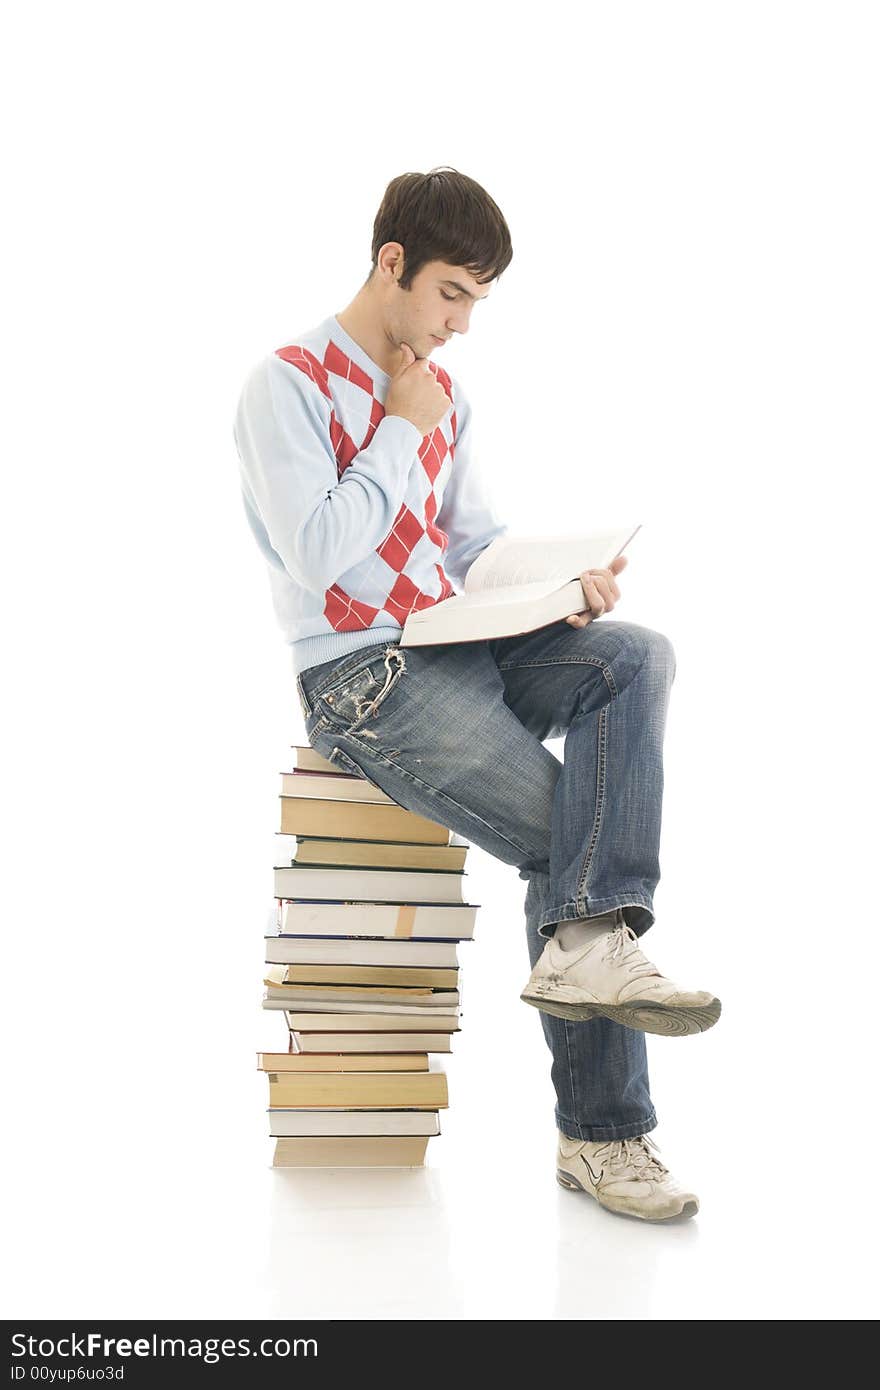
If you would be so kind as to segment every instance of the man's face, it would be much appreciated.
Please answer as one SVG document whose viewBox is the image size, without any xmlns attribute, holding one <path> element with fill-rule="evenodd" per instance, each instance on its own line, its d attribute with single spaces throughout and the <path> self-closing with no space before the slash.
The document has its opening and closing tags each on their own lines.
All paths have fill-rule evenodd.
<svg viewBox="0 0 880 1390">
<path fill-rule="evenodd" d="M 438 260 L 424 265 L 415 277 L 409 291 L 402 291 L 395 284 L 389 304 L 390 314 L 389 333 L 395 344 L 408 343 L 418 358 L 427 358 L 456 334 L 467 332 L 474 304 L 488 297 L 490 290 L 488 284 L 480 284 L 464 269 Z"/>
</svg>

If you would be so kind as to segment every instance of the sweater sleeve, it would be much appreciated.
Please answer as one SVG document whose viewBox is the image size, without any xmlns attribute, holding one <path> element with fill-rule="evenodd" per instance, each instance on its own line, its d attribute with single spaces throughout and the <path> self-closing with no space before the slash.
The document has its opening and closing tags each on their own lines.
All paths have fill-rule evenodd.
<svg viewBox="0 0 880 1390">
<path fill-rule="evenodd" d="M 416 425 L 400 416 L 383 416 L 368 446 L 360 451 L 339 478 L 330 432 L 331 406 L 318 387 L 296 368 L 273 353 L 250 373 L 239 400 L 233 431 L 240 462 L 242 490 L 249 521 L 255 530 L 261 522 L 271 546 L 291 578 L 306 589 L 322 594 L 343 574 L 374 551 L 389 533 L 406 494 L 409 473 L 423 439 Z"/>
<path fill-rule="evenodd" d="M 453 377 L 457 427 L 454 461 L 437 518 L 437 526 L 448 535 L 449 544 L 443 568 L 458 590 L 462 590 L 468 568 L 495 538 L 507 533 L 509 526 L 498 519 L 489 490 L 475 454 L 472 414 L 469 402 Z"/>
</svg>

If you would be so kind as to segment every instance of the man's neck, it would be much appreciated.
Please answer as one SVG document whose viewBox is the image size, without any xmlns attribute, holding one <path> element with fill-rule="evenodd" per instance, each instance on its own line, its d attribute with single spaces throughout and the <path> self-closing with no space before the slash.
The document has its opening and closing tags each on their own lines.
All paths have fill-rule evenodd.
<svg viewBox="0 0 880 1390">
<path fill-rule="evenodd" d="M 379 309 L 372 297 L 366 298 L 362 290 L 344 310 L 335 315 L 342 328 L 383 371 L 392 376 L 400 358 L 400 350 L 390 341 L 383 328 Z"/>
</svg>

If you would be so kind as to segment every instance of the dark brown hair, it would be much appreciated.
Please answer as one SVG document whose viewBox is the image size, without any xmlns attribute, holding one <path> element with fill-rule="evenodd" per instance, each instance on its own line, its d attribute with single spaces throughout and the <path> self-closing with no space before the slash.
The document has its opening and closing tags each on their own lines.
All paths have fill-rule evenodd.
<svg viewBox="0 0 880 1390">
<path fill-rule="evenodd" d="M 485 283 L 501 275 L 512 260 L 512 245 L 508 226 L 497 204 L 477 182 L 453 168 L 444 165 L 425 174 L 410 172 L 397 176 L 388 184 L 374 222 L 370 279 L 377 266 L 379 250 L 388 242 L 400 242 L 405 252 L 404 273 L 398 282 L 401 288 L 410 289 L 414 277 L 425 264 L 437 260 L 463 267 L 480 283 Z"/>
</svg>

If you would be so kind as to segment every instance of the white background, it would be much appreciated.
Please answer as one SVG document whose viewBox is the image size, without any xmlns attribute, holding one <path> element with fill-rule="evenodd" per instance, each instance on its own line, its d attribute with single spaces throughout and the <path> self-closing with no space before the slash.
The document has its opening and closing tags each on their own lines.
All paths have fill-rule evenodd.
<svg viewBox="0 0 880 1390">
<path fill-rule="evenodd" d="M 676 3 L 318 7 L 251 3 L 31 6 L 7 24 L 1 87 L 7 133 L 4 308 L 5 904 L 6 1317 L 850 1318 L 870 1316 L 876 1201 L 876 626 L 871 549 L 876 527 L 878 255 L 876 6 L 852 3 Z M 475 944 L 462 947 L 466 1009 L 448 1068 L 451 1098 L 424 1172 L 275 1173 L 256 1050 L 281 1044 L 280 1018 L 259 1011 L 278 778 L 304 734 L 289 663 L 239 497 L 231 421 L 245 372 L 263 355 L 349 303 L 369 269 L 372 220 L 390 178 L 445 163 L 478 179 L 505 211 L 515 258 L 461 341 L 435 359 L 461 375 L 476 408 L 482 465 L 512 530 L 547 535 L 620 519 L 642 521 L 613 618 L 651 625 L 671 637 L 679 662 L 668 723 L 662 867 L 648 952 L 666 974 L 722 996 L 723 1018 L 706 1036 L 648 1040 L 662 1157 L 702 1198 L 697 1219 L 674 1228 L 625 1220 L 557 1187 L 550 1064 L 537 1015 L 517 998 L 528 974 L 519 877 L 472 848 L 467 894 L 481 904 Z"/>
</svg>

